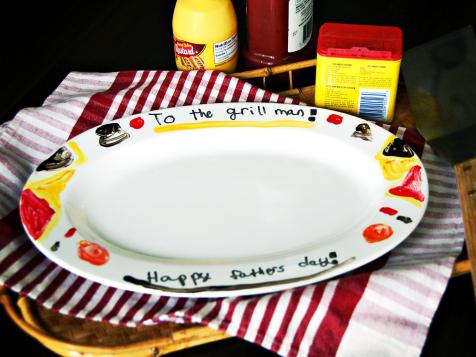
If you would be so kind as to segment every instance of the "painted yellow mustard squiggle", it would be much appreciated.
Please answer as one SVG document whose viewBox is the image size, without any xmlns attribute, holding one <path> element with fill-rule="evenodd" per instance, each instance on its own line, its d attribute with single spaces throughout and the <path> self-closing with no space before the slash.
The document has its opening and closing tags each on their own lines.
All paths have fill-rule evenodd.
<svg viewBox="0 0 476 357">
<path fill-rule="evenodd" d="M 189 130 L 211 128 L 242 127 L 247 127 L 270 128 L 283 127 L 306 128 L 311 128 L 315 127 L 315 123 L 293 120 L 283 120 L 263 121 L 242 120 L 238 121 L 212 121 L 192 123 L 185 123 L 156 126 L 154 129 L 154 133 L 161 133 L 182 130 Z"/>
</svg>

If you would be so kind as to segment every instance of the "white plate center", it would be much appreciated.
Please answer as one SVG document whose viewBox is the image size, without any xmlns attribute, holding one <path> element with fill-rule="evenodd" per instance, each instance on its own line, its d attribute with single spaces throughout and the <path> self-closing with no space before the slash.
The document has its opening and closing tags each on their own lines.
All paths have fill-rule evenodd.
<svg viewBox="0 0 476 357">
<path fill-rule="evenodd" d="M 354 149 L 344 142 L 320 135 L 315 130 L 299 129 L 222 128 L 186 132 L 159 135 L 142 143 L 112 150 L 100 160 L 90 162 L 78 176 L 75 191 L 67 197 L 65 207 L 71 220 L 78 230 L 130 251 L 162 258 L 185 259 L 237 259 L 270 256 L 329 242 L 351 231 L 370 214 L 374 214 L 383 192 L 381 173 L 375 160 Z"/>
</svg>

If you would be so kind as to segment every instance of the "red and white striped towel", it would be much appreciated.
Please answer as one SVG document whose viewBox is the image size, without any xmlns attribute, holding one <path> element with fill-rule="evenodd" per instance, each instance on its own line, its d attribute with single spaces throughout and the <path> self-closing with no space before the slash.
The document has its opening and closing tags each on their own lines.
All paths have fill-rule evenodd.
<svg viewBox="0 0 476 357">
<path fill-rule="evenodd" d="M 426 215 L 414 233 L 390 254 L 340 279 L 267 295 L 219 299 L 200 299 L 170 298 L 129 292 L 102 285 L 77 276 L 49 261 L 32 245 L 22 229 L 17 208 L 20 191 L 30 172 L 53 151 L 71 137 L 102 122 L 159 108 L 204 103 L 248 101 L 293 103 L 293 100 L 259 89 L 245 82 L 216 71 L 175 72 L 171 71 L 132 71 L 113 73 L 70 73 L 41 107 L 24 109 L 12 120 L 0 126 L 0 283 L 30 297 L 47 307 L 72 316 L 130 326 L 158 324 L 162 321 L 198 322 L 261 345 L 282 355 L 301 356 L 363 355 L 368 356 L 416 356 L 420 354 L 430 323 L 450 276 L 455 257 L 460 251 L 465 237 L 453 171 L 444 161 L 437 157 L 415 132 L 401 128 L 387 127 L 410 144 L 421 157 L 428 173 L 430 184 L 430 201 Z"/>
</svg>

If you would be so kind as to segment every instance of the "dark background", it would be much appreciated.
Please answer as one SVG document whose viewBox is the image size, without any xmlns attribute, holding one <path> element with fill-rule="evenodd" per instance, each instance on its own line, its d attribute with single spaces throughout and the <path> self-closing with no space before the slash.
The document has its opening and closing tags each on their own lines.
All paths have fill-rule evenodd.
<svg viewBox="0 0 476 357">
<path fill-rule="evenodd" d="M 15 0 L 4 6 L 0 13 L 2 91 L 0 98 L 0 122 L 11 119 L 18 110 L 27 106 L 38 106 L 57 86 L 69 71 L 106 71 L 148 69 L 175 69 L 173 51 L 171 22 L 175 1 L 171 0 L 97 1 L 73 0 L 64 1 L 37 1 Z M 314 22 L 317 28 L 324 22 L 335 22 L 399 26 L 404 32 L 404 50 L 476 21 L 476 2 L 455 0 L 442 2 L 430 1 L 365 0 L 355 1 L 329 0 L 315 0 L 314 11 Z M 240 47 L 246 46 L 245 0 L 233 0 L 239 21 Z M 271 14 L 262 14 L 264 19 Z"/>
<path fill-rule="evenodd" d="M 70 71 L 107 71 L 149 69 L 175 69 L 172 42 L 171 21 L 175 0 L 97 1 L 33 1 L 17 0 L 4 5 L 0 13 L 1 74 L 0 122 L 11 119 L 19 109 L 29 106 L 39 106 Z M 317 28 L 325 22 L 334 22 L 399 26 L 404 32 L 404 49 L 408 49 L 442 35 L 470 24 L 475 28 L 476 14 L 476 2 L 464 1 L 391 1 L 363 0 L 359 1 L 319 0 L 314 4 L 314 22 Z M 423 356 L 474 356 L 470 349 L 476 333 L 476 309 L 472 295 L 470 276 L 466 276 L 451 280 L 432 324 L 428 340 L 423 352 Z M 4 350 L 11 346 L 14 352 L 9 355 L 21 355 L 50 356 L 51 353 L 42 348 L 32 339 L 21 334 L 0 310 L 0 332 Z M 182 356 L 207 356 L 238 355 L 259 356 L 270 354 L 260 348 L 236 339 L 232 339 L 178 353 Z M 245 0 L 233 0 L 240 24 L 239 31 L 240 47 L 246 46 Z"/>
</svg>

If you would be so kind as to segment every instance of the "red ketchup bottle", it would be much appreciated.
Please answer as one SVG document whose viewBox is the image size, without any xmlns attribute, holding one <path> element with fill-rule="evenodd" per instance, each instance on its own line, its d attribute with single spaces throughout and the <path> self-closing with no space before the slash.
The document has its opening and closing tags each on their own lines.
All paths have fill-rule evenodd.
<svg viewBox="0 0 476 357">
<path fill-rule="evenodd" d="M 313 0 L 247 0 L 247 45 L 243 55 L 246 67 L 253 68 L 277 65 L 312 58 L 314 55 L 316 43 L 313 22 Z"/>
</svg>

